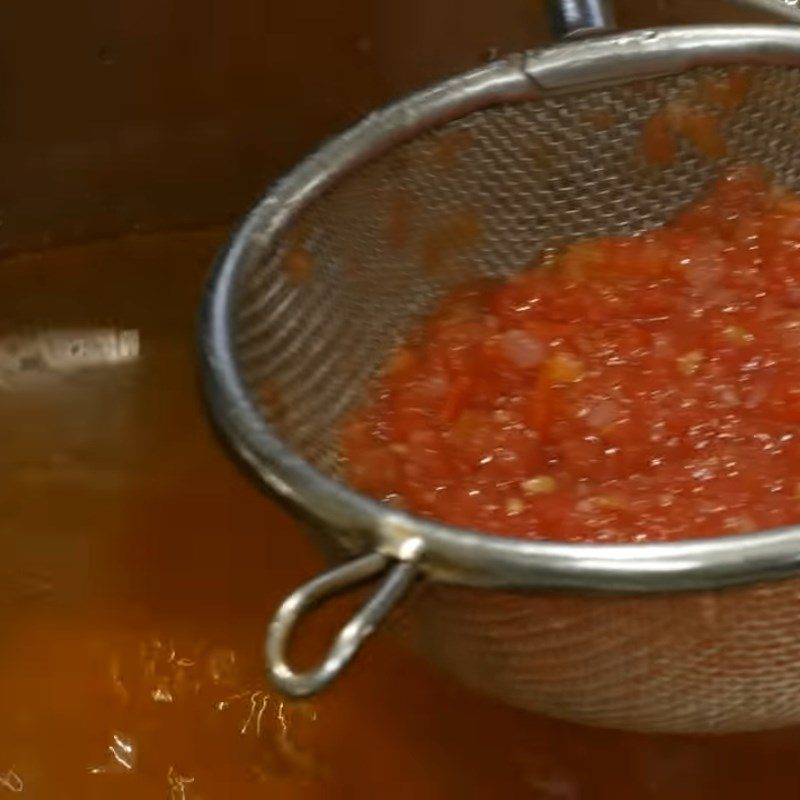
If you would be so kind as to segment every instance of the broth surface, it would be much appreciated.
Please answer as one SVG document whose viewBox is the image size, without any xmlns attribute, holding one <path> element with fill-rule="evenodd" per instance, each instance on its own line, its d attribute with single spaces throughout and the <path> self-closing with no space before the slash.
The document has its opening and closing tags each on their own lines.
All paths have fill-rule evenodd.
<svg viewBox="0 0 800 800">
<path fill-rule="evenodd" d="M 409 655 L 388 636 L 378 635 L 335 688 L 314 702 L 286 703 L 268 687 L 263 674 L 262 643 L 266 620 L 283 596 L 323 567 L 299 528 L 269 502 L 233 467 L 207 427 L 198 395 L 195 365 L 195 314 L 203 279 L 225 232 L 215 229 L 113 240 L 7 259 L 0 270 L 0 422 L 3 431 L 0 535 L 3 546 L 0 610 L 3 650 L 0 666 L 0 796 L 46 800 L 139 799 L 206 800 L 373 798 L 532 798 L 536 800 L 697 800 L 800 796 L 799 731 L 719 738 L 639 736 L 579 728 L 507 709 L 464 690 Z M 322 642 L 340 618 L 336 608 L 315 623 L 306 638 Z"/>
</svg>

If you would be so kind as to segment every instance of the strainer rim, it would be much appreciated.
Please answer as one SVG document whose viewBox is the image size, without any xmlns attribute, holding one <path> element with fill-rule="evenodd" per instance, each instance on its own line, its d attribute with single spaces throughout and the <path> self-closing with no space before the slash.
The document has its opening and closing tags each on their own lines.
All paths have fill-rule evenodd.
<svg viewBox="0 0 800 800">
<path fill-rule="evenodd" d="M 221 253 L 212 272 L 203 302 L 200 337 L 203 385 L 211 414 L 235 452 L 281 501 L 335 530 L 335 536 L 353 550 L 369 547 L 400 558 L 411 542 L 422 542 L 424 569 L 433 577 L 446 581 L 519 589 L 551 588 L 638 593 L 701 590 L 782 578 L 800 572 L 800 525 L 741 535 L 658 543 L 626 544 L 563 543 L 509 538 L 448 525 L 390 508 L 332 479 L 299 456 L 264 422 L 237 368 L 232 319 L 237 282 L 252 258 L 262 255 L 305 205 L 358 166 L 423 130 L 499 102 L 536 98 L 624 80 L 617 65 L 643 59 L 659 69 L 635 78 L 671 74 L 705 64 L 744 63 L 800 62 L 800 30 L 776 25 L 708 25 L 653 29 L 616 34 L 589 41 L 571 42 L 506 58 L 408 96 L 372 114 L 304 159 L 257 202 Z M 621 46 L 640 48 L 620 59 Z"/>
</svg>

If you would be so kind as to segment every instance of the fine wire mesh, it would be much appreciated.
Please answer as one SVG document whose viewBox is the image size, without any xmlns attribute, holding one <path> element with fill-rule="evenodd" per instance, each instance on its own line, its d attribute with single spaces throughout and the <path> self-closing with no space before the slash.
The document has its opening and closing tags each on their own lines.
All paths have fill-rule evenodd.
<svg viewBox="0 0 800 800">
<path fill-rule="evenodd" d="M 542 250 L 580 237 L 635 231 L 662 223 L 699 193 L 724 165 L 745 162 L 765 166 L 779 183 L 796 188 L 800 179 L 800 69 L 774 66 L 750 68 L 751 86 L 741 107 L 724 115 L 721 129 L 729 155 L 716 161 L 700 155 L 690 142 L 681 141 L 674 162 L 657 168 L 643 157 L 642 125 L 671 100 L 684 100 L 703 81 L 723 79 L 728 70 L 706 66 L 673 76 L 541 100 L 493 106 L 418 136 L 350 173 L 304 210 L 288 232 L 241 276 L 233 321 L 238 365 L 270 425 L 300 456 L 337 478 L 337 434 L 344 416 L 368 391 L 370 382 L 397 341 L 448 287 L 479 277 L 510 275 L 530 266 Z M 409 633 L 432 657 L 471 683 L 520 706 L 586 722 L 647 730 L 718 731 L 776 726 L 800 720 L 800 581 L 788 581 L 761 587 L 715 592 L 628 598 L 512 594 L 432 584 L 419 594 Z"/>
</svg>

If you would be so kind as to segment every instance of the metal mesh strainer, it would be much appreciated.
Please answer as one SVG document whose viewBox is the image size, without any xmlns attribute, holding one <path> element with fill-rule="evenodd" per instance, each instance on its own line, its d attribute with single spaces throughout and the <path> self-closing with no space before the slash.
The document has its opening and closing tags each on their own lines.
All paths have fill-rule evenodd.
<svg viewBox="0 0 800 800">
<path fill-rule="evenodd" d="M 446 527 L 383 506 L 343 486 L 337 474 L 336 431 L 398 339 L 447 287 L 478 275 L 506 275 L 522 269 L 541 248 L 587 235 L 636 230 L 662 222 L 706 185 L 720 167 L 686 145 L 672 166 L 657 170 L 645 162 L 640 145 L 641 124 L 672 98 L 681 97 L 699 80 L 736 64 L 751 64 L 752 86 L 745 102 L 724 124 L 730 161 L 760 162 L 783 183 L 800 189 L 800 30 L 770 26 L 712 26 L 616 34 L 514 56 L 423 92 L 371 116 L 300 165 L 261 201 L 232 240 L 213 277 L 205 309 L 203 335 L 205 380 L 212 413 L 233 446 L 273 493 L 309 520 L 324 546 L 337 556 L 358 556 L 297 591 L 283 604 L 271 626 L 267 650 L 273 680 L 294 696 L 317 691 L 331 681 L 415 577 L 422 576 L 404 619 L 405 632 L 428 655 L 476 687 L 523 707 L 589 723 L 644 730 L 729 731 L 800 723 L 800 529 L 657 545 L 580 545 L 515 541 Z M 384 582 L 370 601 L 342 631 L 321 668 L 299 675 L 287 665 L 284 651 L 293 625 L 306 609 L 329 594 L 384 573 Z"/>
</svg>

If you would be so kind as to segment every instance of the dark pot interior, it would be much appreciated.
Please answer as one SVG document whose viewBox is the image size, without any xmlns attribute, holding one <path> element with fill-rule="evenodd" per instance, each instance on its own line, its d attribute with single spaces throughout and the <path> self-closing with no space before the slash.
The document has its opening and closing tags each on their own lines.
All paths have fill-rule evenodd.
<svg viewBox="0 0 800 800">
<path fill-rule="evenodd" d="M 500 53 L 546 41 L 542 3 L 423 0 L 315 0 L 297 5 L 251 0 L 29 0 L 0 8 L 0 139 L 4 156 L 0 198 L 0 419 L 2 430 L 0 613 L 5 652 L 0 664 L 0 790 L 37 798 L 407 798 L 679 798 L 792 797 L 800 795 L 800 732 L 716 739 L 658 738 L 588 730 L 537 719 L 470 694 L 380 637 L 333 692 L 311 703 L 286 703 L 266 685 L 261 650 L 265 622 L 283 595 L 319 569 L 319 561 L 301 530 L 239 475 L 207 428 L 195 383 L 195 314 L 203 278 L 228 226 L 278 174 L 325 137 L 391 97 Z M 619 0 L 622 26 L 755 18 L 713 2 L 644 3 Z M 312 658 L 344 612 L 335 609 L 318 620 L 300 645 Z"/>
</svg>

